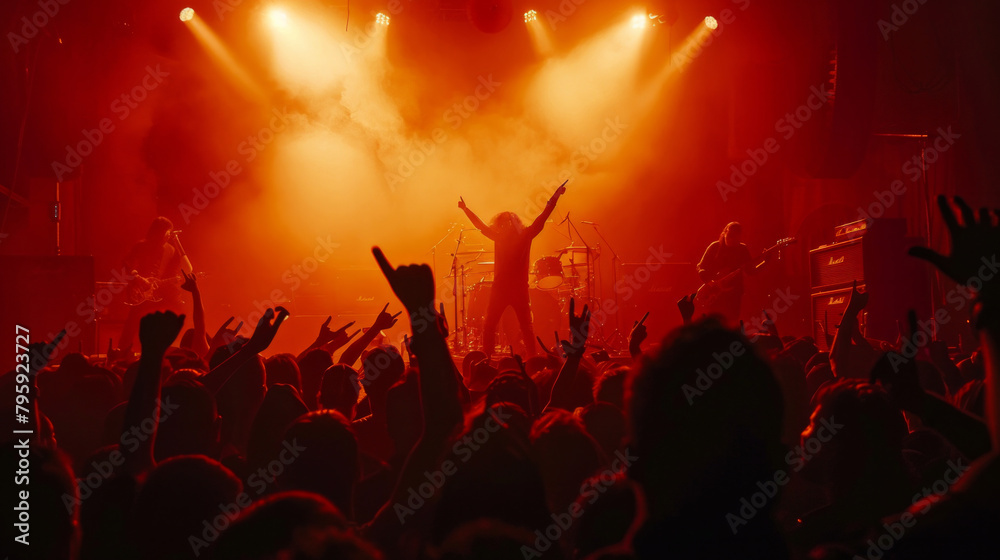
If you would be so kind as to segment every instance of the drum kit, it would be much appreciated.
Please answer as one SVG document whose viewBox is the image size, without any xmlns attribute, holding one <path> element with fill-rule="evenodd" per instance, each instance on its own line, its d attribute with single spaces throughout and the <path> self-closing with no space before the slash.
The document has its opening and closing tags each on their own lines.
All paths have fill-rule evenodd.
<svg viewBox="0 0 1000 560">
<path fill-rule="evenodd" d="M 550 334 L 566 327 L 570 299 L 575 297 L 579 308 L 581 302 L 592 302 L 596 291 L 595 277 L 598 269 L 599 248 L 578 245 L 572 240 L 570 245 L 557 250 L 552 254 L 537 258 L 531 268 L 529 278 L 529 299 L 535 333 L 547 339 Z M 461 230 L 459 245 L 454 252 L 450 274 L 445 277 L 451 285 L 450 291 L 454 297 L 453 308 L 455 323 L 451 344 L 454 350 L 461 352 L 481 349 L 484 323 L 494 282 L 495 262 L 491 258 L 495 254 L 479 245 L 461 244 L 462 233 L 475 230 Z M 522 340 L 513 309 L 507 308 L 499 324 L 498 344 L 503 348 Z"/>
</svg>

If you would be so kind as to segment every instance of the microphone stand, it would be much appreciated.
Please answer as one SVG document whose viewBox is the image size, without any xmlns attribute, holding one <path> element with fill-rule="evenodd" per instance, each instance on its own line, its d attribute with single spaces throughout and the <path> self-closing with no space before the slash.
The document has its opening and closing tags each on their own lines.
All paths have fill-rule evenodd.
<svg viewBox="0 0 1000 560">
<path fill-rule="evenodd" d="M 448 238 L 459 224 L 453 223 L 444 237 L 443 237 L 437 242 L 432 246 L 430 251 L 432 255 L 432 269 L 436 279 L 438 276 L 436 266 L 436 248 L 448 239 Z"/>
<path fill-rule="evenodd" d="M 618 311 L 615 315 L 615 329 L 612 334 L 612 339 L 623 338 L 627 341 L 627 337 L 624 337 L 621 328 L 621 319 L 620 315 L 621 309 L 619 302 L 619 294 L 617 288 L 617 271 L 622 262 L 620 257 L 612 246 L 599 230 L 598 224 L 594 223 L 590 223 L 599 237 L 605 244 L 612 253 L 612 263 L 613 287 L 615 302 L 615 307 Z"/>
<path fill-rule="evenodd" d="M 182 260 L 182 268 L 186 268 L 186 270 L 189 274 L 194 272 L 193 266 L 186 252 L 183 247 L 179 238 L 179 233 L 175 231 L 173 234 L 173 238 L 177 247 Z"/>
<path fill-rule="evenodd" d="M 452 290 L 455 318 L 455 338 L 454 343 L 456 350 L 460 349 L 464 349 L 468 342 L 465 330 L 465 321 L 459 321 L 460 317 L 459 310 L 459 298 L 461 297 L 463 301 L 461 306 L 464 311 L 464 266 L 462 271 L 463 275 L 463 285 L 461 291 L 459 291 L 459 254 L 465 229 L 463 227 L 459 232 L 455 251 L 453 255 L 452 266 L 452 275 L 454 280 Z M 460 340 L 459 332 L 463 333 Z"/>
<path fill-rule="evenodd" d="M 590 255 L 593 250 L 583 237 L 567 213 L 566 221 L 568 222 L 568 228 L 576 232 L 577 236 L 586 249 L 587 280 L 588 286 L 587 297 L 589 303 L 593 298 L 593 287 L 592 276 L 593 274 Z M 571 241 L 570 246 L 571 248 L 573 245 L 572 233 L 570 236 Z M 574 257 L 571 253 L 571 265 L 574 261 Z"/>
</svg>

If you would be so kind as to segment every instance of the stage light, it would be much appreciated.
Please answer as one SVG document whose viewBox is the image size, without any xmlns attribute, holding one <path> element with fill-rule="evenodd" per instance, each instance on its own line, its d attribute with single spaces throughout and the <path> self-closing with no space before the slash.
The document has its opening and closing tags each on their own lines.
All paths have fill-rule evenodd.
<svg viewBox="0 0 1000 560">
<path fill-rule="evenodd" d="M 632 29 L 642 29 L 646 27 L 646 23 L 647 19 L 645 15 L 637 15 L 632 18 Z"/>
<path fill-rule="evenodd" d="M 189 7 L 182 9 L 179 15 L 180 21 L 185 22 L 192 20 L 195 14 L 194 10 Z"/>
<path fill-rule="evenodd" d="M 705 26 L 712 30 L 718 29 L 718 22 L 715 18 L 711 16 L 707 16 L 704 20 Z"/>
<path fill-rule="evenodd" d="M 283 27 L 287 26 L 288 17 L 285 11 L 277 8 L 271 8 L 267 14 L 268 19 L 271 25 L 275 27 Z"/>
<path fill-rule="evenodd" d="M 380 12 L 376 16 L 376 23 L 384 26 L 388 26 L 390 22 L 390 17 L 385 14 Z"/>
<path fill-rule="evenodd" d="M 535 21 L 537 21 L 537 12 L 534 10 L 530 10 L 524 14 L 524 19 L 525 23 L 529 23 Z"/>
</svg>

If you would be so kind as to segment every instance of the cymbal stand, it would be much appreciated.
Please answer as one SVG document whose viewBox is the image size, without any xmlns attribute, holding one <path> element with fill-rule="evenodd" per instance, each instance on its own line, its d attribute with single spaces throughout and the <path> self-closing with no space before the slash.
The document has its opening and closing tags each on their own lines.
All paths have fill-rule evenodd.
<svg viewBox="0 0 1000 560">
<path fill-rule="evenodd" d="M 621 326 L 621 307 L 619 301 L 619 294 L 617 288 L 617 271 L 622 262 L 620 257 L 612 246 L 599 230 L 598 224 L 591 222 L 589 223 L 612 254 L 612 271 L 613 281 L 612 285 L 614 294 L 615 304 L 615 328 L 608 340 L 615 342 L 615 347 L 620 348 L 625 348 L 628 344 L 628 337 L 623 332 Z"/>
</svg>

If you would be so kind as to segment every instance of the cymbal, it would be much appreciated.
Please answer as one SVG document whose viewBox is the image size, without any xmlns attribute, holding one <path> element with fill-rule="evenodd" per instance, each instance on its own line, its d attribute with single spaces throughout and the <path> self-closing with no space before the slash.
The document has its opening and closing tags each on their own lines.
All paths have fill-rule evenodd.
<svg viewBox="0 0 1000 560">
<path fill-rule="evenodd" d="M 452 256 L 471 255 L 477 255 L 487 253 L 492 253 L 492 251 L 480 250 L 476 251 L 463 251 L 456 253 L 451 254 Z"/>
<path fill-rule="evenodd" d="M 494 265 L 497 264 L 493 261 L 484 261 L 480 262 L 478 261 L 471 264 L 480 265 Z"/>
<path fill-rule="evenodd" d="M 583 253 L 590 252 L 597 252 L 597 250 L 593 248 L 582 247 L 576 246 L 571 246 L 560 249 L 558 252 L 560 254 L 568 252 L 579 252 Z"/>
</svg>

